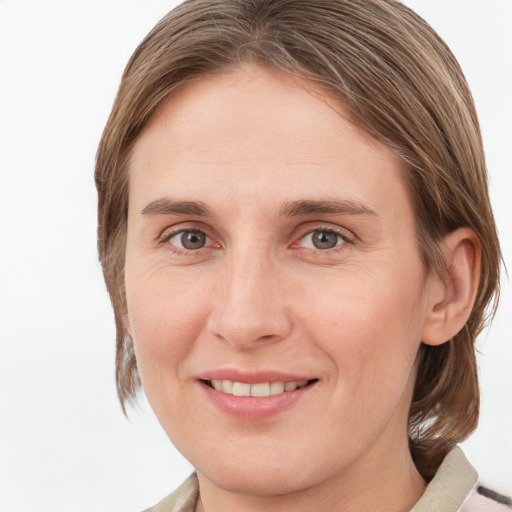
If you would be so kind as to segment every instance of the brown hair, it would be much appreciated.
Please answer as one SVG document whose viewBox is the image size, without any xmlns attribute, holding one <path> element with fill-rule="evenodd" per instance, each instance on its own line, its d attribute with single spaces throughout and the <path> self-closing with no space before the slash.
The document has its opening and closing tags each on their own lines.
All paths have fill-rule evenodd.
<svg viewBox="0 0 512 512">
<path fill-rule="evenodd" d="M 396 0 L 187 0 L 163 18 L 142 42 L 129 61 L 99 147 L 95 177 L 99 196 L 98 228 L 99 252 L 107 285 L 114 307 L 117 331 L 116 378 L 121 403 L 134 398 L 139 382 L 133 344 L 122 325 L 125 312 L 124 265 L 128 199 L 128 164 L 135 139 L 161 104 L 178 88 L 192 81 L 250 62 L 272 67 L 319 83 L 344 102 L 356 124 L 400 155 L 408 165 L 408 183 L 414 204 L 419 235 L 418 245 L 426 269 L 444 275 L 446 271 L 438 245 L 446 234 L 462 226 L 473 228 L 480 241 L 482 253 L 480 286 L 473 310 L 465 328 L 445 344 L 434 347 L 422 345 L 418 357 L 418 371 L 410 415 L 411 452 L 422 475 L 429 479 L 451 445 L 467 437 L 478 425 L 479 393 L 474 342 L 483 327 L 488 306 L 498 295 L 501 254 L 488 194 L 486 169 L 480 131 L 471 95 L 459 65 L 446 45 L 426 22 Z"/>
</svg>

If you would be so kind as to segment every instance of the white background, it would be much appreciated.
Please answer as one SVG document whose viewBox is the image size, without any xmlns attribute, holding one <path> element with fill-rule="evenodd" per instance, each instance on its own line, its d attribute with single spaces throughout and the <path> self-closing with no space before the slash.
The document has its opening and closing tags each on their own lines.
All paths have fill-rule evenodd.
<svg viewBox="0 0 512 512">
<path fill-rule="evenodd" d="M 192 468 L 176 453 L 142 399 L 142 409 L 131 413 L 129 422 L 122 416 L 114 388 L 114 334 L 113 317 L 97 261 L 95 234 L 95 194 L 93 172 L 96 147 L 126 61 L 145 34 L 176 2 L 159 0 L 76 1 L 0 0 L 0 511 L 9 512 L 140 511 L 171 491 Z M 512 267 L 511 173 L 512 117 L 512 0 L 410 0 L 406 2 L 424 16 L 445 39 L 459 59 L 473 91 L 482 126 L 490 171 L 491 191 L 508 267 Z M 500 312 L 491 330 L 479 341 L 482 385 L 482 421 L 476 434 L 464 447 L 484 480 L 512 495 L 512 342 L 512 290 L 505 279 Z"/>
</svg>

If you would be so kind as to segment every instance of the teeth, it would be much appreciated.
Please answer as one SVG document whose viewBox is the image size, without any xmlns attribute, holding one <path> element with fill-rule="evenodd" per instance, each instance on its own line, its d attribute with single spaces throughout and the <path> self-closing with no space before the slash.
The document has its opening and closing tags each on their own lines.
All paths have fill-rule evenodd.
<svg viewBox="0 0 512 512">
<path fill-rule="evenodd" d="M 270 395 L 276 395 L 284 392 L 284 387 L 285 387 L 283 382 L 272 382 L 270 385 Z"/>
<path fill-rule="evenodd" d="M 284 384 L 284 391 L 291 391 L 297 388 L 297 382 L 288 382 Z"/>
<path fill-rule="evenodd" d="M 233 382 L 231 381 L 225 380 L 223 381 L 222 382 L 222 388 L 221 390 L 225 393 L 229 394 L 233 394 Z"/>
<path fill-rule="evenodd" d="M 252 384 L 245 383 L 227 380 L 211 380 L 210 383 L 215 390 L 236 396 L 247 397 L 264 397 L 281 394 L 281 393 L 295 390 L 303 387 L 307 385 L 308 381 L 304 380 L 296 382 L 267 382 Z"/>
<path fill-rule="evenodd" d="M 257 383 L 259 384 L 255 384 L 251 385 L 251 396 L 256 397 L 263 397 L 270 396 L 270 383 Z"/>
<path fill-rule="evenodd" d="M 233 382 L 233 395 L 236 396 L 250 396 L 251 392 L 251 385 L 246 383 L 237 382 Z"/>
</svg>

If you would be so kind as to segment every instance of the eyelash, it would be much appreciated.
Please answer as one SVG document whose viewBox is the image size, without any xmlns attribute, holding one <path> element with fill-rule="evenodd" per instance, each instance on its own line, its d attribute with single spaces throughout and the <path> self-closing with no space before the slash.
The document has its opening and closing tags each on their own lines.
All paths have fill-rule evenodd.
<svg viewBox="0 0 512 512">
<path fill-rule="evenodd" d="M 166 245 L 168 249 L 175 253 L 187 255 L 193 255 L 198 253 L 200 249 L 208 248 L 206 245 L 208 241 L 211 242 L 211 238 L 206 234 L 204 229 L 197 227 L 192 226 L 190 227 L 182 228 L 171 231 L 166 231 L 159 239 L 159 244 Z M 197 249 L 189 249 L 182 247 L 178 247 L 170 243 L 171 239 L 186 233 L 198 233 L 203 234 L 206 238 L 205 246 L 201 247 Z M 216 244 L 215 248 L 221 247 L 220 244 Z"/>
<path fill-rule="evenodd" d="M 192 255 L 196 254 L 202 249 L 208 248 L 208 240 L 211 244 L 211 239 L 202 228 L 190 226 L 192 227 L 182 228 L 170 232 L 166 231 L 158 240 L 161 245 L 166 245 L 172 252 L 185 255 Z M 306 249 L 307 250 L 322 254 L 328 253 L 332 251 L 339 250 L 342 245 L 355 243 L 355 236 L 348 231 L 340 228 L 318 226 L 303 233 L 296 241 L 291 244 L 292 249 L 297 244 L 315 233 L 319 233 L 333 234 L 339 237 L 335 247 L 323 249 L 311 247 Z M 204 246 L 196 249 L 189 249 L 182 247 L 178 247 L 170 243 L 171 239 L 180 235 L 187 233 L 195 233 L 204 234 L 206 241 Z M 209 248 L 219 248 L 222 246 L 218 243 Z"/>
<path fill-rule="evenodd" d="M 300 241 L 304 241 L 306 237 L 311 236 L 315 233 L 333 234 L 337 236 L 338 240 L 335 246 L 331 248 L 327 248 L 323 249 L 312 247 L 307 249 L 313 251 L 316 253 L 323 253 L 323 254 L 331 252 L 331 251 L 340 250 L 341 246 L 354 243 L 355 238 L 349 231 L 339 228 L 335 228 L 331 226 L 327 227 L 318 226 L 304 233 L 300 237 L 292 246 Z"/>
</svg>

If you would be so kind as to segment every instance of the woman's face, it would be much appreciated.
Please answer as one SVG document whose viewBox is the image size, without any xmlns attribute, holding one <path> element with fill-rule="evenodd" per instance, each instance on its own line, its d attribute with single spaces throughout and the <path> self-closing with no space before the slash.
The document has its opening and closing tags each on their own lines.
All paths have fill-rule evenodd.
<svg viewBox="0 0 512 512">
<path fill-rule="evenodd" d="M 143 388 L 165 431 L 201 476 L 225 489 L 247 493 L 280 494 L 363 472 L 382 472 L 407 452 L 408 411 L 412 393 L 415 360 L 426 321 L 428 281 L 418 251 L 413 210 L 403 177 L 404 165 L 395 154 L 344 118 L 344 108 L 312 85 L 260 67 L 247 67 L 190 85 L 176 94 L 161 108 L 137 140 L 130 166 L 130 191 L 126 259 L 127 327 L 133 339 Z"/>
</svg>

